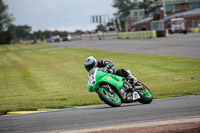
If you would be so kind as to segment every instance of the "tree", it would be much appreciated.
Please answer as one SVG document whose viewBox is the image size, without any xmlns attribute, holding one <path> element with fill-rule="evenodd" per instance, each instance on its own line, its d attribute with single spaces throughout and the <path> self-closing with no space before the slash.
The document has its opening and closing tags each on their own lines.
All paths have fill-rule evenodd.
<svg viewBox="0 0 200 133">
<path fill-rule="evenodd" d="M 12 25 L 12 29 L 14 36 L 18 39 L 31 39 L 29 38 L 30 34 L 30 33 L 32 29 L 30 26 L 26 25 L 17 25 L 19 26 Z"/>
<path fill-rule="evenodd" d="M 98 25 L 97 26 L 96 31 L 104 31 L 106 27 L 104 25 L 100 24 Z"/>
<path fill-rule="evenodd" d="M 8 6 L 4 4 L 5 3 L 1 0 L 0 1 L 0 32 L 6 31 L 10 24 L 11 24 L 12 20 L 12 15 L 10 14 L 8 14 L 7 9 L 8 11 Z"/>
<path fill-rule="evenodd" d="M 115 16 L 119 18 L 124 20 L 127 16 L 129 16 L 131 10 L 134 9 L 138 8 L 138 7 L 137 3 L 131 0 L 114 0 L 113 2 L 115 3 L 112 5 L 113 7 L 118 9 L 117 13 L 114 14 Z"/>
<path fill-rule="evenodd" d="M 146 16 L 149 12 L 150 8 L 150 2 L 139 2 L 138 7 L 139 5 L 139 9 L 144 9 L 145 11 Z"/>
<path fill-rule="evenodd" d="M 138 3 L 134 2 L 136 1 L 130 0 L 114 0 L 113 2 L 115 3 L 112 5 L 113 7 L 118 9 L 116 13 L 113 15 L 117 17 L 115 18 L 119 18 L 121 22 L 122 29 L 124 29 L 125 22 L 126 16 L 127 18 L 130 14 L 130 11 L 133 9 L 137 9 L 138 7 Z"/>
<path fill-rule="evenodd" d="M 84 33 L 82 30 L 77 30 L 73 33 L 76 35 L 80 35 Z"/>
<path fill-rule="evenodd" d="M 6 43 L 10 43 L 11 39 L 12 39 L 12 35 L 10 30 L 9 28 L 12 21 L 14 19 L 12 15 L 7 12 L 8 8 L 8 6 L 4 4 L 5 3 L 1 0 L 0 1 L 0 44 Z"/>
<path fill-rule="evenodd" d="M 145 10 L 145 14 L 148 15 L 151 11 L 152 13 L 152 7 L 150 5 L 152 2 L 152 0 L 144 0 L 141 2 L 142 1 L 138 2 L 135 2 L 135 0 L 113 0 L 114 4 L 112 5 L 113 7 L 118 9 L 116 13 L 114 15 L 118 18 L 120 19 L 122 27 L 124 30 L 125 21 L 128 16 L 129 18 L 130 12 L 131 10 L 136 9 L 143 9 Z"/>
</svg>

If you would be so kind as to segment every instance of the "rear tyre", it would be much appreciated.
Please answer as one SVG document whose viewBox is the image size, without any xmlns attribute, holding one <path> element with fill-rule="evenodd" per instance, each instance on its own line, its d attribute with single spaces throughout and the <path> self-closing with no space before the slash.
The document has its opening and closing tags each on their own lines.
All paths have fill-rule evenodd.
<svg viewBox="0 0 200 133">
<path fill-rule="evenodd" d="M 102 87 L 100 87 L 97 91 L 98 94 L 101 100 L 104 101 L 104 102 L 112 107 L 117 107 L 121 106 L 121 100 L 119 96 L 116 94 L 118 93 L 116 93 L 112 90 L 114 92 L 110 92 L 108 88 Z"/>
<path fill-rule="evenodd" d="M 142 103 L 143 104 L 148 104 L 152 102 L 153 100 L 153 96 L 151 92 L 148 88 L 148 87 L 141 83 L 138 83 L 142 85 L 143 85 L 143 89 L 137 89 L 137 91 L 141 98 L 137 100 L 139 101 L 138 102 Z"/>
</svg>

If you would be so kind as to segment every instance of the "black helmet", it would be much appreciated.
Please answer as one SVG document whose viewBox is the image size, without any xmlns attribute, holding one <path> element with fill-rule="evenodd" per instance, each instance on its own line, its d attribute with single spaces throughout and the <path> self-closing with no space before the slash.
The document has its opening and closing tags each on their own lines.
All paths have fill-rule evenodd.
<svg viewBox="0 0 200 133">
<path fill-rule="evenodd" d="M 84 63 L 85 67 L 88 72 L 93 68 L 96 67 L 97 63 L 96 59 L 92 56 L 89 56 L 85 61 Z"/>
</svg>

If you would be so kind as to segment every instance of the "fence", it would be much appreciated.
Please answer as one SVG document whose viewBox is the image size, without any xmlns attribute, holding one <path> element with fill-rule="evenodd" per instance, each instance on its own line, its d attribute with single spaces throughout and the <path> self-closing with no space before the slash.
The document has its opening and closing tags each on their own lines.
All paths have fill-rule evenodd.
<svg viewBox="0 0 200 133">
<path fill-rule="evenodd" d="M 82 34 L 82 37 L 81 35 L 82 40 L 98 40 L 99 38 L 98 39 L 98 34 L 96 33 L 92 33 L 88 34 Z M 102 39 L 117 39 L 117 32 L 103 32 L 102 37 Z"/>
</svg>

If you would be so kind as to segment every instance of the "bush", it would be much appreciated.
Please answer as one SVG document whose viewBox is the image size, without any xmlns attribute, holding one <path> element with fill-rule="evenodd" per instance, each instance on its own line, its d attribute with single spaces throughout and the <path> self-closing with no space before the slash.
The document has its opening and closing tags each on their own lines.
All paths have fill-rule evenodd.
<svg viewBox="0 0 200 133">
<path fill-rule="evenodd" d="M 14 39 L 9 43 L 14 44 L 18 44 L 19 42 L 19 40 L 15 39 Z"/>
<path fill-rule="evenodd" d="M 13 34 L 12 36 L 11 32 L 7 31 L 5 32 L 1 32 L 0 35 L 0 44 L 10 44 L 10 43 L 13 38 Z"/>
</svg>

